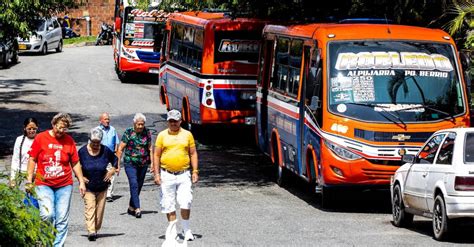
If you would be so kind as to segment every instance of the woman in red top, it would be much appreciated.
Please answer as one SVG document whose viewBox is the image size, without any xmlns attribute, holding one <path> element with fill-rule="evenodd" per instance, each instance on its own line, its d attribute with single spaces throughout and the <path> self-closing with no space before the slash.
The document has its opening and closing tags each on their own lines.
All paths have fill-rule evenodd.
<svg viewBox="0 0 474 247">
<path fill-rule="evenodd" d="M 79 181 L 79 189 L 81 196 L 84 196 L 86 189 L 80 164 L 78 164 L 79 159 L 75 143 L 72 137 L 66 133 L 72 122 L 71 117 L 67 114 L 63 113 L 59 113 L 53 117 L 51 122 L 53 128 L 37 135 L 33 143 L 29 152 L 30 157 L 28 165 L 28 172 L 26 189 L 31 191 L 35 164 L 37 165 L 37 174 L 34 181 L 36 194 L 39 200 L 40 214 L 43 220 L 48 220 L 52 222 L 57 230 L 54 246 L 63 246 L 65 241 L 68 229 L 69 212 L 73 186 L 72 170 L 74 172 Z"/>
</svg>

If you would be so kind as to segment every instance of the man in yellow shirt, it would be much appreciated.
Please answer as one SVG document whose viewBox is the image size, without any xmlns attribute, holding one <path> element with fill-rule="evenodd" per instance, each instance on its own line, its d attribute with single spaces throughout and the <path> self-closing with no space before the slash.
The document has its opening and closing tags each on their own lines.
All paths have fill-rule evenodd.
<svg viewBox="0 0 474 247">
<path fill-rule="evenodd" d="M 167 113 L 168 128 L 159 133 L 155 143 L 154 160 L 154 164 L 153 168 L 156 184 L 161 185 L 161 209 L 162 213 L 166 213 L 169 224 L 168 228 L 176 224 L 176 200 L 181 208 L 182 227 L 185 240 L 195 240 L 189 226 L 190 209 L 192 200 L 192 183 L 196 183 L 199 179 L 198 172 L 198 158 L 194 140 L 192 133 L 180 127 L 181 121 L 181 113 L 176 110 L 172 110 Z"/>
</svg>

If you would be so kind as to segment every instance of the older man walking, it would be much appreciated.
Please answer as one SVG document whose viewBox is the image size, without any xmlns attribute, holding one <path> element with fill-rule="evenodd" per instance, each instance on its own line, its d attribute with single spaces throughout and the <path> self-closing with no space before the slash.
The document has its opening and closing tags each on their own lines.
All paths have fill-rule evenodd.
<svg viewBox="0 0 474 247">
<path fill-rule="evenodd" d="M 161 209 L 162 213 L 166 213 L 169 224 L 168 229 L 176 224 L 177 219 L 176 214 L 176 200 L 180 207 L 182 220 L 181 224 L 185 240 L 195 240 L 189 225 L 190 210 L 192 199 L 192 183 L 198 182 L 198 157 L 193 136 L 190 132 L 181 128 L 181 113 L 176 110 L 172 110 L 167 113 L 168 128 L 160 132 L 155 143 L 154 160 L 154 167 L 155 183 L 161 186 Z"/>
<path fill-rule="evenodd" d="M 120 140 L 118 135 L 114 127 L 110 125 L 110 115 L 106 112 L 105 112 L 100 115 L 99 119 L 99 123 L 100 123 L 98 127 L 103 131 L 103 137 L 101 141 L 101 144 L 109 148 L 112 152 L 116 153 Z M 115 179 L 116 175 L 112 176 L 110 180 L 110 184 L 107 190 L 106 198 L 107 202 L 111 202 L 113 201 L 114 183 Z M 120 170 L 120 165 L 116 170 L 116 174 L 118 175 Z"/>
</svg>

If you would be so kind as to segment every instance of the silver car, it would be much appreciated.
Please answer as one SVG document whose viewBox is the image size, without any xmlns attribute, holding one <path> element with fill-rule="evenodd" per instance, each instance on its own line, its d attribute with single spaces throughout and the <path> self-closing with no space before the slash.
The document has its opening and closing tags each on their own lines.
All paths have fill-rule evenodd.
<svg viewBox="0 0 474 247">
<path fill-rule="evenodd" d="M 440 240 L 446 239 L 455 219 L 464 218 L 474 221 L 474 128 L 458 128 L 438 131 L 431 136 L 417 155 L 403 155 L 404 164 L 396 171 L 391 181 L 392 211 L 394 225 L 399 227 L 406 226 L 412 223 L 414 214 L 432 218 L 432 225 L 435 239 Z"/>
<path fill-rule="evenodd" d="M 62 30 L 56 18 L 52 18 L 50 19 L 40 19 L 36 21 L 36 34 L 32 34 L 28 39 L 19 39 L 18 46 L 20 52 L 40 52 L 45 55 L 50 49 L 54 49 L 58 52 L 61 52 L 63 47 L 62 34 Z"/>
</svg>

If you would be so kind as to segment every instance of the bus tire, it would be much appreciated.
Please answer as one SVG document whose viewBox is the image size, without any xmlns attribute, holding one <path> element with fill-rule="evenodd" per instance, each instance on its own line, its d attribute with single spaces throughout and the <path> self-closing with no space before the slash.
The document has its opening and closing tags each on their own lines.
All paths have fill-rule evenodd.
<svg viewBox="0 0 474 247">
<path fill-rule="evenodd" d="M 190 112 L 188 100 L 185 98 L 183 98 L 182 107 L 182 120 L 181 127 L 189 131 L 192 131 L 192 125 L 190 117 Z"/>
<path fill-rule="evenodd" d="M 276 177 L 276 183 L 281 187 L 285 185 L 287 175 L 286 172 L 287 172 L 285 168 L 280 164 L 280 151 L 278 147 L 277 138 L 275 138 L 277 137 L 273 138 L 272 146 L 274 158 L 274 169 Z"/>
</svg>

